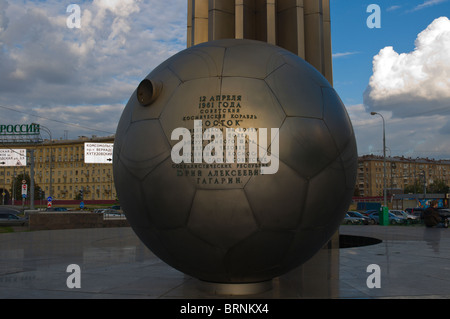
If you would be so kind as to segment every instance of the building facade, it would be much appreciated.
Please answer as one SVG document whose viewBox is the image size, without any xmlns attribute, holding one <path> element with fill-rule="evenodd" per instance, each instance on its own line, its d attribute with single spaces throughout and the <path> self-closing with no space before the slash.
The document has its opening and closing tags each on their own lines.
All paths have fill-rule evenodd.
<svg viewBox="0 0 450 319">
<path fill-rule="evenodd" d="M 436 160 L 425 158 L 386 157 L 386 187 L 389 194 L 398 193 L 403 193 L 405 187 L 419 184 L 420 188 L 416 191 L 419 193 L 423 192 L 423 185 L 429 185 L 435 181 L 442 180 L 445 184 L 450 185 L 450 160 Z M 384 163 L 383 156 L 367 155 L 359 157 L 359 162 L 356 188 L 361 197 L 383 196 L 384 178 Z"/>
<path fill-rule="evenodd" d="M 85 143 L 114 143 L 114 136 L 109 137 L 91 137 L 93 138 L 81 137 L 76 140 L 46 140 L 41 143 L 34 145 L 21 144 L 15 145 L 1 146 L 0 148 L 15 149 L 27 149 L 27 166 L 4 166 L 0 173 L 0 187 L 8 200 L 14 195 L 13 184 L 14 177 L 24 173 L 30 175 L 31 161 L 30 154 L 34 152 L 34 177 L 35 187 L 39 186 L 44 192 L 43 196 L 46 198 L 51 195 L 55 200 L 71 200 L 79 198 L 80 190 L 83 189 L 83 200 L 115 200 L 117 196 L 114 185 L 113 172 L 113 168 L 111 164 L 89 164 L 85 163 Z M 41 198 L 35 198 L 36 201 Z"/>
</svg>

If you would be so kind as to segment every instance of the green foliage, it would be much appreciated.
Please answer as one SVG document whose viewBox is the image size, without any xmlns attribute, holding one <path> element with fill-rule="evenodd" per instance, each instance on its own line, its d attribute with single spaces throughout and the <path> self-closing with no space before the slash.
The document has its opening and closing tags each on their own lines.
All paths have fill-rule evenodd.
<svg viewBox="0 0 450 319">
<path fill-rule="evenodd" d="M 22 172 L 22 174 L 18 174 L 16 178 L 13 181 L 11 185 L 11 189 L 13 190 L 13 194 L 11 194 L 12 197 L 14 193 L 14 199 L 17 200 L 21 200 L 22 198 L 22 180 L 25 180 L 28 186 L 28 193 L 29 195 L 30 187 L 30 183 L 31 179 L 28 173 L 23 174 Z M 40 186 L 35 183 L 34 190 L 34 197 L 37 201 L 37 199 L 41 199 L 41 192 L 42 190 Z"/>
</svg>

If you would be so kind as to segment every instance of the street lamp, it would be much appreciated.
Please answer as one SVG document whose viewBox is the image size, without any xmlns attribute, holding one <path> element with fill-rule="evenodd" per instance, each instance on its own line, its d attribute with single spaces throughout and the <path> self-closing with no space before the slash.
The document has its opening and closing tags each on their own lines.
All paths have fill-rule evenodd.
<svg viewBox="0 0 450 319">
<path fill-rule="evenodd" d="M 4 188 L 2 194 L 2 205 L 5 205 L 6 188 L 6 162 L 0 162 L 1 165 L 4 166 Z"/>
<path fill-rule="evenodd" d="M 52 197 L 52 175 L 53 157 L 52 138 L 52 134 L 50 130 L 46 127 L 42 125 L 34 123 L 31 124 L 35 125 L 39 125 L 39 128 L 44 130 L 49 136 L 50 140 L 50 185 L 49 196 Z"/>
<path fill-rule="evenodd" d="M 385 133 L 385 120 L 383 116 L 380 113 L 374 112 L 369 113 L 372 115 L 378 115 L 382 118 L 383 122 L 383 164 L 384 168 L 383 179 L 384 186 L 383 187 L 384 207 L 387 207 L 387 203 L 386 184 L 386 152 Z"/>
</svg>

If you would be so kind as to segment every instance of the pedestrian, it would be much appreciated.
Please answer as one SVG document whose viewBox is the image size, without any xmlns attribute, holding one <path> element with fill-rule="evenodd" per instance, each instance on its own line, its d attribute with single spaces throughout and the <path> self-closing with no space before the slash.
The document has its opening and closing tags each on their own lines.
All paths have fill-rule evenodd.
<svg viewBox="0 0 450 319">
<path fill-rule="evenodd" d="M 448 227 L 447 222 L 445 219 L 445 223 L 440 215 L 437 210 L 438 205 L 438 201 L 437 200 L 433 200 L 430 204 L 430 205 L 425 211 L 423 215 L 424 215 L 424 222 L 426 226 L 426 227 L 441 228 L 445 227 L 446 228 Z"/>
</svg>

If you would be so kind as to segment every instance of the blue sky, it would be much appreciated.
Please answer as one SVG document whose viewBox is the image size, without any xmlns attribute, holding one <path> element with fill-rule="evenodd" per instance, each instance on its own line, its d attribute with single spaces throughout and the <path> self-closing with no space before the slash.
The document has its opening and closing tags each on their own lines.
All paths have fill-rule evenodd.
<svg viewBox="0 0 450 319">
<path fill-rule="evenodd" d="M 414 43 L 419 33 L 425 29 L 435 19 L 441 16 L 450 17 L 450 1 L 435 1 L 434 6 L 431 1 L 419 0 L 383 0 L 379 1 L 373 0 L 331 0 L 333 53 L 353 53 L 353 54 L 334 59 L 334 85 L 341 95 L 346 104 L 362 103 L 362 93 L 365 89 L 372 74 L 372 59 L 383 48 L 387 46 L 393 46 L 398 53 L 406 53 L 415 50 Z M 381 10 L 381 28 L 368 28 L 366 22 L 371 13 L 367 13 L 367 7 L 371 4 L 378 4 Z M 429 1 L 429 6 L 420 7 Z"/>
<path fill-rule="evenodd" d="M 417 97 L 417 105 L 410 100 L 414 98 L 413 88 L 409 93 L 388 95 L 389 102 L 370 103 L 362 97 L 374 72 L 373 65 L 374 58 L 386 47 L 392 47 L 397 54 L 413 57 L 416 50 L 416 40 L 419 34 L 426 29 L 439 17 L 450 17 L 450 0 L 383 0 L 379 1 L 345 0 L 331 0 L 334 86 L 347 107 L 356 132 L 359 154 L 382 154 L 382 124 L 380 116 L 370 116 L 370 111 L 379 111 L 386 119 L 386 142 L 389 156 L 403 155 L 413 157 L 450 158 L 449 128 L 450 95 L 440 96 L 430 88 L 426 90 L 428 97 Z M 440 53 L 435 66 L 449 72 L 450 51 L 439 49 L 439 45 L 430 45 L 429 59 Z M 414 77 L 413 70 L 427 68 L 426 62 L 415 59 L 409 59 L 411 65 L 402 65 L 403 61 L 395 61 L 391 67 L 399 69 L 407 77 Z M 366 10 L 370 4 L 377 4 L 380 8 L 381 28 L 368 28 L 366 20 L 373 13 Z M 445 48 L 450 45 L 450 30 L 447 23 L 442 29 L 438 38 L 433 39 L 433 43 L 443 43 Z M 450 89 L 450 72 L 443 80 L 446 88 Z M 387 73 L 383 80 L 388 83 L 391 77 L 401 77 Z M 430 86 L 437 81 L 432 77 L 426 81 Z"/>
<path fill-rule="evenodd" d="M 38 122 L 52 128 L 53 136 L 59 138 L 67 134 L 69 138 L 94 135 L 102 136 L 114 134 L 119 119 L 126 102 L 142 78 L 163 61 L 186 47 L 186 28 L 187 0 L 91 0 L 87 1 L 67 0 L 0 0 L 0 117 L 14 123 Z M 334 85 L 346 106 L 356 133 L 359 154 L 382 154 L 381 118 L 369 115 L 371 111 L 381 112 L 385 118 L 388 154 L 416 157 L 450 158 L 450 54 L 450 0 L 330 0 L 331 4 Z M 79 4 L 81 11 L 81 29 L 68 29 L 66 22 L 69 15 L 65 9 L 71 4 Z M 372 4 L 380 6 L 381 28 L 370 29 L 366 23 L 368 16 L 367 7 Z"/>
</svg>

